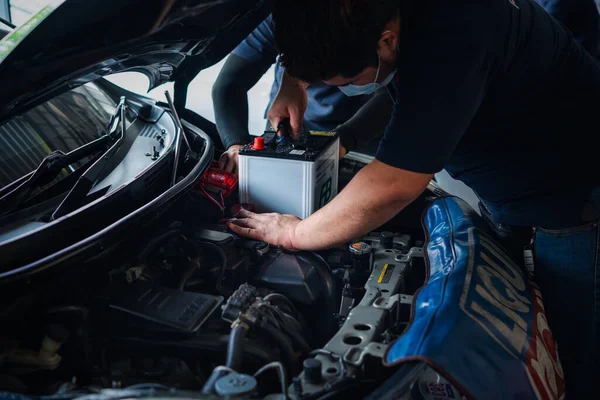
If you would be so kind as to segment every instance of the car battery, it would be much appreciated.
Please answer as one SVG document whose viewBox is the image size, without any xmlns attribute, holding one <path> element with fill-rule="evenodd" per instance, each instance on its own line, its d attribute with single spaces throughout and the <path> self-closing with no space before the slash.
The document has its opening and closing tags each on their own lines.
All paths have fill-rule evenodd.
<svg viewBox="0 0 600 400">
<path fill-rule="evenodd" d="M 239 150 L 239 186 L 240 202 L 253 204 L 258 212 L 275 212 L 283 214 L 291 214 L 301 218 L 306 218 L 329 202 L 337 194 L 339 161 L 339 138 L 336 132 L 305 131 L 296 142 L 288 137 L 282 137 L 273 132 L 266 132 L 261 136 L 255 138 L 253 143 L 245 146 Z"/>
</svg>

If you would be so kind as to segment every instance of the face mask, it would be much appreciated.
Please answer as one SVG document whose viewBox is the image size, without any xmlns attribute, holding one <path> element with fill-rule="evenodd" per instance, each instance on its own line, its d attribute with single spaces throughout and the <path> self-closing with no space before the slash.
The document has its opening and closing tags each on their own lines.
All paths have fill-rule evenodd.
<svg viewBox="0 0 600 400">
<path fill-rule="evenodd" d="M 379 72 L 379 68 L 378 66 L 377 74 L 374 82 L 364 85 L 356 85 L 350 84 L 343 86 L 339 86 L 340 91 L 346 95 L 352 97 L 352 96 L 365 95 L 371 94 L 380 88 L 388 85 L 391 81 L 396 73 L 396 70 L 393 70 L 382 82 L 378 83 L 377 80 Z"/>
<path fill-rule="evenodd" d="M 361 95 L 366 95 L 371 94 L 380 88 L 388 85 L 391 81 L 396 73 L 395 68 L 382 82 L 378 83 L 377 81 L 381 65 L 381 60 L 378 53 L 378 66 L 376 76 L 374 82 L 364 85 L 356 85 L 350 84 L 343 86 L 338 87 L 342 93 L 349 97 Z M 390 31 L 386 31 L 381 34 L 383 35 Z"/>
</svg>

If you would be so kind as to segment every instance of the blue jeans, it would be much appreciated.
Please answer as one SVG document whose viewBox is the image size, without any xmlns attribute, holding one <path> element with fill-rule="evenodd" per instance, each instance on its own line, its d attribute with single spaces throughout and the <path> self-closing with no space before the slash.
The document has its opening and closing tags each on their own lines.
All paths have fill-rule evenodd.
<svg viewBox="0 0 600 400">
<path fill-rule="evenodd" d="M 586 213 L 591 220 L 587 220 L 578 226 L 559 230 L 548 230 L 536 227 L 534 242 L 534 279 L 541 289 L 547 318 L 555 339 L 565 378 L 567 400 L 594 398 L 590 392 L 600 377 L 600 219 L 597 214 L 600 209 L 600 187 L 592 194 Z M 518 262 L 523 260 L 523 250 L 530 240 L 532 229 L 526 228 L 499 226 L 491 223 L 492 227 Z M 489 215 L 483 215 L 489 221 Z"/>
<path fill-rule="evenodd" d="M 600 223 L 596 221 L 581 226 L 562 230 L 551 230 L 537 229 L 535 236 L 535 279 L 542 292 L 548 322 L 557 343 L 559 356 L 565 373 L 566 394 L 568 399 L 581 399 L 588 398 L 588 391 L 595 385 L 595 381 L 600 375 L 597 369 L 600 365 L 598 356 L 600 332 Z"/>
</svg>

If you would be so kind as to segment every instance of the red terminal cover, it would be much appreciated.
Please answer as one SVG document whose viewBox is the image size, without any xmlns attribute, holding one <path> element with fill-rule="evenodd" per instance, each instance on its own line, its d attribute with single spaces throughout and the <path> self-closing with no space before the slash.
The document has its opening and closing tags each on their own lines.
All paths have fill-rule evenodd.
<svg viewBox="0 0 600 400">
<path fill-rule="evenodd" d="M 255 150 L 263 150 L 265 149 L 264 142 L 264 137 L 257 137 L 253 139 L 255 140 L 254 141 L 252 146 L 251 144 L 251 148 Z"/>
<path fill-rule="evenodd" d="M 201 179 L 199 184 L 203 186 L 207 190 L 215 192 L 222 192 L 224 197 L 230 196 L 237 187 L 238 183 L 238 178 L 235 174 L 224 171 L 219 168 L 218 162 L 214 162 L 212 164 Z"/>
</svg>

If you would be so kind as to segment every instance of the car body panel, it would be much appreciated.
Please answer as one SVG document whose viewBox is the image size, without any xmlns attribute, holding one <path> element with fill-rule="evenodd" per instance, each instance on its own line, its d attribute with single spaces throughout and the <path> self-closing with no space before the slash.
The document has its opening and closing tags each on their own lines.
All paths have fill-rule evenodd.
<svg viewBox="0 0 600 400">
<path fill-rule="evenodd" d="M 110 74 L 125 71 L 140 71 L 150 79 L 150 89 L 168 81 L 189 82 L 199 71 L 212 65 L 224 58 L 268 13 L 269 2 L 265 0 L 174 0 L 170 1 L 148 0 L 126 0 L 115 2 L 100 0 L 56 0 L 35 15 L 22 27 L 13 31 L 0 42 L 0 80 L 4 89 L 0 95 L 0 121 L 7 118 L 64 91 Z"/>
</svg>

